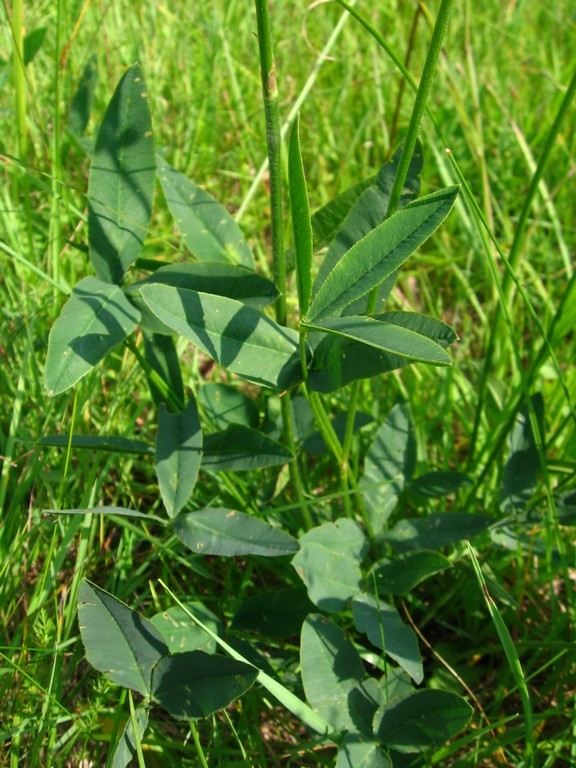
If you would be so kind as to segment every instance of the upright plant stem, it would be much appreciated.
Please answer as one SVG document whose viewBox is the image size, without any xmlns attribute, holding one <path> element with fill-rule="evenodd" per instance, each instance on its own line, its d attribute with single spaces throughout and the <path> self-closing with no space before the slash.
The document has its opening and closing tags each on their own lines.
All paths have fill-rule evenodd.
<svg viewBox="0 0 576 768">
<path fill-rule="evenodd" d="M 286 302 L 286 268 L 284 252 L 282 184 L 281 143 L 282 142 L 278 100 L 278 95 L 269 9 L 267 0 L 255 0 L 262 87 L 266 126 L 266 135 L 269 166 L 272 253 L 274 278 L 279 294 L 276 304 L 276 320 L 279 325 L 285 326 L 287 321 Z M 281 399 L 284 439 L 288 448 L 296 455 L 295 438 L 290 394 L 286 392 Z M 301 503 L 301 511 L 304 522 L 309 529 L 313 526 L 308 508 L 304 503 L 303 485 L 297 460 L 290 462 L 290 473 L 297 500 Z"/>
<path fill-rule="evenodd" d="M 396 172 L 388 204 L 385 218 L 389 217 L 397 210 L 419 134 L 420 128 L 437 67 L 438 61 L 447 29 L 453 0 L 442 0 L 436 21 L 418 89 L 416 95 L 409 125 Z M 343 446 L 342 473 L 348 473 L 349 457 L 360 388 L 360 381 L 352 383 L 349 404 L 348 415 Z M 378 286 L 371 293 L 368 301 L 367 314 L 372 314 L 375 309 L 378 297 Z"/>
<path fill-rule="evenodd" d="M 276 304 L 276 320 L 281 325 L 286 325 L 286 270 L 284 253 L 281 151 L 281 131 L 278 100 L 278 93 L 268 4 L 267 0 L 255 0 L 262 86 L 266 125 L 266 135 L 269 165 L 273 269 L 275 282 L 280 294 Z"/>
<path fill-rule="evenodd" d="M 26 121 L 26 84 L 24 66 L 23 33 L 24 13 L 23 0 L 13 0 L 12 11 L 13 61 L 13 68 L 15 95 L 16 118 L 18 141 L 18 151 L 20 160 L 25 163 L 28 147 Z"/>
</svg>

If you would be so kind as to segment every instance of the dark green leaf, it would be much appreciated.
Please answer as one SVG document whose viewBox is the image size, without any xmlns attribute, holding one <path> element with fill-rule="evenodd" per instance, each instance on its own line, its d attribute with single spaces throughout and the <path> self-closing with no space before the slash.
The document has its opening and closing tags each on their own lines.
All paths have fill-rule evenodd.
<svg viewBox="0 0 576 768">
<path fill-rule="evenodd" d="M 421 362 L 439 366 L 451 365 L 451 359 L 447 352 L 440 345 L 426 337 L 408 329 L 367 316 L 347 316 L 339 318 L 333 318 L 313 323 L 303 323 L 304 327 L 314 330 L 348 338 L 379 350 L 408 359 L 415 362 Z"/>
<path fill-rule="evenodd" d="M 378 592 L 384 595 L 390 594 L 403 596 L 408 594 L 417 584 L 434 574 L 450 567 L 450 561 L 439 553 L 430 551 L 417 551 L 393 557 L 381 559 L 374 567 L 373 572 Z"/>
<path fill-rule="evenodd" d="M 418 477 L 411 482 L 408 489 L 411 494 L 424 498 L 439 498 L 456 492 L 462 488 L 470 485 L 472 481 L 470 477 L 464 473 L 453 471 L 433 471 Z"/>
<path fill-rule="evenodd" d="M 534 492 L 540 469 L 540 461 L 528 409 L 526 406 L 518 415 L 509 438 L 510 455 L 504 467 L 504 475 L 500 495 L 500 506 L 503 511 L 518 511 L 524 508 Z M 540 434 L 544 434 L 543 429 L 544 405 L 542 395 L 538 393 L 532 397 L 532 404 L 539 427 Z"/>
<path fill-rule="evenodd" d="M 255 517 L 234 510 L 214 508 L 188 513 L 181 515 L 173 521 L 172 525 L 178 538 L 190 549 L 197 554 L 226 556 L 227 557 L 242 556 L 251 554 L 269 557 L 284 556 L 292 554 L 298 550 L 298 542 L 283 531 Z"/>
<path fill-rule="evenodd" d="M 403 699 L 384 704 L 377 713 L 375 720 L 375 734 L 383 744 L 400 752 L 410 753 L 423 751 L 443 744 L 467 726 L 474 711 L 463 699 L 455 694 L 438 690 L 421 690 L 413 693 Z"/>
<path fill-rule="evenodd" d="M 365 675 L 361 659 L 353 645 L 345 636 L 341 629 L 324 617 L 313 613 L 306 620 L 302 628 L 301 647 L 301 668 L 302 680 L 307 700 L 315 710 L 336 729 L 356 729 L 349 707 L 349 696 L 352 690 L 356 688 Z"/>
<path fill-rule="evenodd" d="M 282 390 L 300 382 L 301 370 L 297 333 L 290 329 L 281 327 L 261 313 L 233 299 L 157 284 L 141 287 L 141 293 L 147 305 L 162 322 L 198 346 L 206 354 L 229 370 L 258 384 Z"/>
<path fill-rule="evenodd" d="M 372 176 L 348 188 L 313 214 L 312 219 L 312 225 L 315 245 L 319 247 L 332 241 L 352 207 L 365 190 L 374 185 L 377 176 Z"/>
<path fill-rule="evenodd" d="M 237 424 L 254 429 L 258 426 L 259 415 L 256 403 L 251 399 L 234 387 L 214 382 L 209 382 L 200 388 L 198 394 L 198 401 L 206 415 L 217 428 L 224 429 L 233 424 Z"/>
<path fill-rule="evenodd" d="M 225 707 L 248 690 L 257 678 L 258 670 L 250 665 L 227 657 L 207 654 L 201 651 L 192 651 L 165 657 L 158 662 L 153 672 L 153 698 L 175 718 L 185 720 L 206 717 Z"/>
<path fill-rule="evenodd" d="M 300 312 L 304 316 L 309 308 L 312 286 L 311 270 L 313 245 L 309 203 L 299 138 L 299 117 L 297 116 L 291 129 L 289 149 L 289 180 L 291 209 L 295 250 L 295 260 L 297 289 Z"/>
<path fill-rule="evenodd" d="M 77 284 L 50 332 L 45 372 L 45 383 L 49 396 L 58 394 L 73 386 L 97 364 L 110 351 L 125 339 L 134 329 L 139 319 L 139 313 L 132 305 L 119 287 L 110 285 L 92 277 L 86 277 Z"/>
<path fill-rule="evenodd" d="M 377 432 L 365 458 L 364 474 L 360 484 L 368 513 L 375 533 L 379 533 L 384 527 L 398 500 L 399 494 L 403 491 L 406 481 L 413 475 L 416 459 L 416 445 L 413 426 L 407 406 L 398 403 L 390 411 L 384 423 Z"/>
<path fill-rule="evenodd" d="M 78 138 L 84 136 L 91 114 L 94 94 L 98 77 L 98 60 L 96 54 L 92 54 L 83 71 L 82 76 L 73 97 L 68 116 L 68 125 L 71 132 Z"/>
<path fill-rule="evenodd" d="M 176 225 L 182 234 L 186 245 L 199 261 L 220 262 L 242 265 L 253 270 L 254 264 L 253 255 L 242 233 L 235 222 L 222 205 L 213 197 L 171 166 L 159 156 L 157 160 L 159 176 L 167 204 Z"/>
<path fill-rule="evenodd" d="M 471 538 L 486 530 L 493 521 L 487 515 L 445 512 L 440 514 L 435 514 L 424 518 L 406 519 L 397 523 L 391 531 L 382 534 L 382 538 L 390 542 L 396 551 L 401 552 L 426 549 L 437 549 L 462 540 Z"/>
<path fill-rule="evenodd" d="M 352 339 L 327 334 L 314 349 L 313 360 L 309 372 L 308 382 L 313 389 L 320 392 L 330 392 L 358 379 L 373 377 L 412 364 L 413 360 L 368 346 Z M 374 319 L 413 331 L 429 339 L 444 348 L 453 343 L 458 337 L 451 327 L 437 320 L 417 313 L 403 312 L 388 312 L 374 316 Z"/>
<path fill-rule="evenodd" d="M 202 434 L 195 400 L 191 399 L 186 409 L 177 413 L 170 413 L 163 405 L 160 407 L 156 443 L 155 465 L 163 502 L 169 517 L 174 518 L 186 504 L 195 485 L 202 458 Z"/>
<path fill-rule="evenodd" d="M 151 622 L 161 634 L 169 648 L 170 653 L 174 654 L 188 651 L 199 650 L 209 653 L 215 653 L 217 646 L 216 641 L 191 619 L 184 609 L 185 608 L 216 634 L 220 634 L 221 628 L 221 623 L 214 613 L 198 602 L 183 602 L 183 607 L 176 605 L 152 617 Z"/>
<path fill-rule="evenodd" d="M 340 745 L 338 751 L 336 768 L 392 768 L 392 763 L 387 755 L 374 740 L 371 740 L 356 733 L 348 733 Z"/>
<path fill-rule="evenodd" d="M 145 239 L 151 215 L 155 172 L 154 142 L 146 86 L 141 68 L 136 64 L 128 69 L 121 80 L 109 104 L 97 137 L 91 165 L 88 192 L 88 236 L 90 257 L 98 276 L 106 282 L 120 283 L 129 266 L 138 258 Z"/>
<path fill-rule="evenodd" d="M 415 201 L 393 215 L 373 230 L 344 254 L 314 296 L 306 319 L 311 322 L 322 320 L 336 313 L 377 286 L 404 263 L 409 256 L 436 230 L 451 210 L 458 191 L 455 186 L 432 194 Z"/>
<path fill-rule="evenodd" d="M 371 643 L 382 650 L 402 667 L 416 683 L 420 683 L 423 678 L 422 658 L 419 651 L 417 637 L 413 629 L 402 621 L 398 612 L 394 607 L 381 601 L 376 601 L 371 595 L 363 594 L 354 597 L 352 603 L 355 626 L 359 631 L 367 635 Z"/>
<path fill-rule="evenodd" d="M 161 635 L 149 621 L 117 599 L 87 580 L 83 580 L 80 585 L 78 595 L 78 618 L 80 631 L 88 661 L 99 671 L 103 673 L 114 682 L 137 691 L 146 696 L 150 695 L 152 670 L 160 658 L 168 653 L 168 649 Z"/>
<path fill-rule="evenodd" d="M 114 749 L 110 768 L 126 768 L 134 756 L 136 749 L 136 745 L 141 743 L 148 724 L 148 708 L 145 706 L 140 706 L 135 710 L 136 734 L 134 732 L 134 725 L 132 717 L 128 719 L 121 735 Z"/>
<path fill-rule="evenodd" d="M 362 576 L 360 564 L 366 549 L 366 541 L 363 533 L 356 523 L 348 519 L 340 519 L 332 523 L 326 523 L 307 532 L 300 539 L 300 550 L 292 560 L 292 564 L 307 587 L 309 596 L 313 603 L 323 610 L 334 612 L 344 610 L 349 599 L 359 592 Z"/>
<path fill-rule="evenodd" d="M 348 212 L 329 247 L 316 279 L 314 288 L 316 293 L 339 260 L 351 247 L 384 221 L 387 211 L 392 187 L 401 153 L 400 148 L 391 161 L 382 166 L 372 185 L 365 189 Z M 420 186 L 419 176 L 422 165 L 422 150 L 419 144 L 413 155 L 406 183 L 400 203 L 400 209 L 417 197 Z M 366 308 L 363 308 L 355 314 L 363 314 Z"/>
<path fill-rule="evenodd" d="M 263 433 L 235 423 L 222 431 L 205 436 L 202 468 L 211 471 L 247 471 L 286 463 L 292 461 L 294 457 L 288 448 L 269 437 Z"/>
<path fill-rule="evenodd" d="M 212 262 L 201 262 L 170 265 L 159 267 L 145 280 L 129 287 L 132 292 L 145 285 L 156 283 L 227 297 L 241 302 L 256 309 L 262 309 L 277 299 L 278 292 L 274 284 L 269 280 L 242 266 Z"/>
<path fill-rule="evenodd" d="M 302 587 L 292 588 L 266 592 L 261 592 L 244 601 L 235 615 L 232 625 L 234 629 L 253 631 L 260 636 L 271 638 L 289 638 L 300 633 L 302 624 L 307 615 L 314 607 L 308 598 L 306 589 Z"/>
<path fill-rule="evenodd" d="M 26 66 L 32 62 L 41 47 L 46 35 L 47 27 L 38 27 L 26 35 L 23 42 L 23 53 L 24 65 Z"/>
</svg>

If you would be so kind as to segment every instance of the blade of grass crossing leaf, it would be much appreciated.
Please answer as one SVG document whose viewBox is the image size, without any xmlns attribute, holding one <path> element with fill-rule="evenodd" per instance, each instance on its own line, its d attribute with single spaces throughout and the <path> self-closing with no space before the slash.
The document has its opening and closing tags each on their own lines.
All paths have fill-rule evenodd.
<svg viewBox="0 0 576 768">
<path fill-rule="evenodd" d="M 333 730 L 330 725 L 304 702 L 273 678 L 259 670 L 258 682 L 284 706 L 306 725 L 318 733 L 325 734 Z M 233 658 L 246 663 L 250 662 L 193 615 L 162 580 L 158 580 L 161 585 L 180 608 L 224 650 Z"/>
<path fill-rule="evenodd" d="M 534 740 L 532 706 L 529 692 L 524 674 L 514 642 L 494 600 L 490 595 L 479 563 L 469 542 L 466 542 L 471 561 L 479 584 L 482 590 L 487 607 L 495 627 L 511 671 L 519 691 L 524 715 L 525 735 L 525 755 L 527 768 L 531 768 L 534 764 L 535 745 Z"/>
<path fill-rule="evenodd" d="M 291 129 L 289 152 L 289 168 L 290 196 L 295 249 L 295 260 L 299 306 L 302 316 L 307 313 L 310 303 L 312 286 L 311 271 L 313 244 L 310 210 L 299 138 L 299 117 L 298 115 Z"/>
</svg>

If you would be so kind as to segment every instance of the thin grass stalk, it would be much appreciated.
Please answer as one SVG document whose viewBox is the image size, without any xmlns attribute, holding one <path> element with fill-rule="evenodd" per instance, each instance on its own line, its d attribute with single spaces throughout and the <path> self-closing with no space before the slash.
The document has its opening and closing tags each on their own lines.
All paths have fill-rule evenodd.
<svg viewBox="0 0 576 768">
<path fill-rule="evenodd" d="M 487 608 L 494 624 L 509 666 L 517 686 L 521 699 L 524 718 L 525 734 L 525 748 L 524 755 L 526 763 L 526 768 L 534 767 L 535 745 L 533 722 L 533 713 L 530 695 L 521 663 L 514 643 L 495 602 L 489 593 L 482 571 L 475 554 L 469 542 L 467 542 L 468 551 L 479 584 L 482 590 Z"/>
</svg>

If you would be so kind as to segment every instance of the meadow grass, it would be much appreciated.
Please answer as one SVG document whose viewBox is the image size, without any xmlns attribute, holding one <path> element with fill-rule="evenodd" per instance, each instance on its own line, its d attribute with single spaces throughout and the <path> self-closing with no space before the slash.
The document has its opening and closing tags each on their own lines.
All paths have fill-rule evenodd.
<svg viewBox="0 0 576 768">
<path fill-rule="evenodd" d="M 254 247 L 261 273 L 272 275 L 265 135 L 253 3 L 174 4 L 62 2 L 2 6 L 0 136 L 3 180 L 0 207 L 1 298 L 0 383 L 0 617 L 0 766 L 105 766 L 109 746 L 131 712 L 129 695 L 97 675 L 85 662 L 76 619 L 77 586 L 85 576 L 144 613 L 163 609 L 168 603 L 160 579 L 179 595 L 191 595 L 228 620 L 247 596 L 296 582 L 287 562 L 210 560 L 190 554 L 153 524 L 93 516 L 42 518 L 42 510 L 114 505 L 158 513 L 161 504 L 150 456 L 39 448 L 38 438 L 57 433 L 111 434 L 154 441 L 154 420 L 143 376 L 132 353 L 118 351 L 71 392 L 49 400 L 42 383 L 48 333 L 74 283 L 85 274 L 87 159 L 83 148 L 67 129 L 69 110 L 84 68 L 97 53 L 98 77 L 87 135 L 91 138 L 124 68 L 139 60 L 146 75 L 158 148 L 172 165 L 209 190 L 238 219 Z M 574 620 L 575 367 L 574 362 L 575 141 L 574 108 L 564 102 L 573 81 L 575 17 L 567 0 L 548 3 L 456 3 L 422 129 L 425 194 L 451 182 L 464 185 L 454 214 L 405 268 L 391 298 L 392 308 L 410 308 L 453 324 L 460 337 L 450 370 L 415 366 L 360 384 L 358 407 L 381 422 L 398 397 L 408 402 L 418 436 L 418 470 L 460 469 L 472 475 L 472 485 L 447 501 L 423 500 L 410 514 L 457 509 L 488 514 L 503 525 L 473 542 L 487 588 L 513 644 L 522 678 L 502 645 L 465 545 L 450 548 L 451 569 L 411 592 L 403 607 L 422 634 L 428 684 L 469 696 L 476 709 L 472 728 L 430 757 L 430 764 L 450 766 L 566 766 L 576 763 Z M 277 2 L 271 7 L 282 126 L 299 101 L 303 158 L 313 211 L 352 184 L 375 173 L 407 130 L 414 94 L 375 39 L 336 2 L 310 8 Z M 144 765 L 334 765 L 334 748 L 309 733 L 260 689 L 252 689 L 237 706 L 190 727 L 154 713 L 139 759 Z M 436 6 L 358 2 L 353 6 L 380 32 L 400 60 L 405 61 L 411 29 L 415 28 L 406 69 L 417 79 L 422 71 Z M 540 392 L 545 405 L 542 423 L 533 404 L 526 414 L 536 433 L 539 477 L 522 520 L 499 506 L 510 437 L 521 408 Z M 203 475 L 194 499 L 195 507 L 250 498 L 256 510 L 285 480 L 270 471 L 266 477 Z M 320 489 L 310 506 L 314 521 L 330 520 L 341 512 L 336 471 L 328 455 L 304 467 L 306 487 Z M 159 192 L 144 257 L 177 260 L 181 255 Z M 267 662 L 287 686 L 300 687 L 296 638 L 266 643 Z M 299 520 L 290 488 L 273 500 L 279 521 L 296 532 Z M 19 67 L 22 36 L 45 26 L 46 35 L 31 63 Z M 194 390 L 203 374 L 196 360 L 187 367 L 185 384 Z M 338 391 L 328 398 L 333 415 L 345 411 L 348 403 Z M 368 438 L 357 434 L 351 462 L 359 463 Z M 526 708 L 531 707 L 532 732 L 526 733 Z M 292 236 L 288 221 L 283 235 L 290 246 Z M 548 148 L 547 164 L 535 175 Z"/>
</svg>

